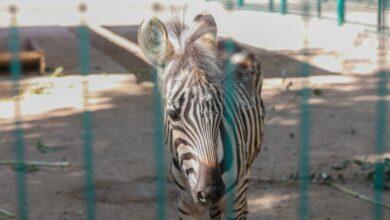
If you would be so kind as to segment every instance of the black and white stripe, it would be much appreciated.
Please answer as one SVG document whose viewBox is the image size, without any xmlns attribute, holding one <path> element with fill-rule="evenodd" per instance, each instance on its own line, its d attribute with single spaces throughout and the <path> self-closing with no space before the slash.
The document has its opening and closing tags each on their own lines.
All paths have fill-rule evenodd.
<svg viewBox="0 0 390 220">
<path fill-rule="evenodd" d="M 142 25 L 139 33 L 141 49 L 145 52 L 159 71 L 159 86 L 164 102 L 164 126 L 165 142 L 172 154 L 172 177 L 180 189 L 179 206 L 179 213 L 180 219 L 220 219 L 226 209 L 226 196 L 216 193 L 215 198 L 199 196 L 199 189 L 204 190 L 204 182 L 214 187 L 219 184 L 225 192 L 232 191 L 234 195 L 234 203 L 233 207 L 234 219 L 245 219 L 247 214 L 247 205 L 246 194 L 248 187 L 249 168 L 260 151 L 263 133 L 264 109 L 261 97 L 262 77 L 261 68 L 254 56 L 247 50 L 234 43 L 234 52 L 229 54 L 224 48 L 225 40 L 217 41 L 215 20 L 209 14 L 200 14 L 194 20 L 193 25 L 187 26 L 179 19 L 174 19 L 167 23 L 163 23 L 153 18 Z M 229 90 L 225 88 L 227 73 L 223 71 L 227 62 L 233 63 L 234 90 Z M 229 158 L 232 162 L 229 167 L 224 164 Z M 150 49 L 152 43 L 156 44 L 157 48 Z M 229 183 L 229 177 L 233 177 Z M 228 149 L 229 144 L 232 148 Z"/>
</svg>

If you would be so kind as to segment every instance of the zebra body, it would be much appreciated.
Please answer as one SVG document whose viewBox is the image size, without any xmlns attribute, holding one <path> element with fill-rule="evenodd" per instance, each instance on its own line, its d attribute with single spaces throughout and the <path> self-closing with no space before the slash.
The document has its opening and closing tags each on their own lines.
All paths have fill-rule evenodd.
<svg viewBox="0 0 390 220">
<path fill-rule="evenodd" d="M 247 206 L 246 193 L 248 186 L 249 169 L 260 150 L 263 133 L 264 109 L 261 97 L 262 77 L 260 64 L 249 51 L 232 42 L 228 39 L 217 41 L 215 20 L 208 14 L 199 14 L 191 26 L 187 26 L 178 19 L 174 19 L 170 22 L 164 23 L 155 18 L 144 21 L 140 28 L 139 35 L 140 47 L 149 61 L 158 69 L 160 90 L 163 98 L 164 115 L 165 141 L 172 154 L 172 163 L 171 167 L 172 177 L 180 189 L 179 204 L 179 219 L 220 219 L 225 212 L 225 217 L 236 219 L 245 219 L 247 214 Z M 229 43 L 233 47 L 233 51 L 227 51 L 225 45 Z M 231 207 L 227 207 L 228 199 L 234 202 Z M 227 86 L 230 82 L 228 77 L 232 77 L 231 87 Z M 228 217 L 225 211 L 232 209 Z"/>
</svg>

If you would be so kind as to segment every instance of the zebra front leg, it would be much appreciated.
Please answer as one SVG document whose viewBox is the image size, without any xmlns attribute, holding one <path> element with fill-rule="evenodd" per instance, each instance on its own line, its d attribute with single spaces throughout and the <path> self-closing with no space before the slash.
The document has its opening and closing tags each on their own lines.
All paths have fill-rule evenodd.
<svg viewBox="0 0 390 220">
<path fill-rule="evenodd" d="M 210 219 L 213 220 L 220 220 L 222 215 L 222 213 L 221 209 L 219 205 L 214 205 L 216 206 L 212 206 L 209 210 Z"/>
<path fill-rule="evenodd" d="M 226 220 L 246 220 L 248 212 L 247 202 L 246 198 L 240 202 L 235 202 L 233 206 L 233 210 L 225 210 L 224 215 Z"/>
<path fill-rule="evenodd" d="M 248 212 L 248 208 L 247 204 L 246 195 L 243 197 L 245 197 L 243 201 L 242 199 L 242 202 L 237 202 L 234 207 L 235 207 L 234 214 L 235 217 L 233 218 L 236 220 L 246 220 Z"/>
<path fill-rule="evenodd" d="M 234 205 L 230 206 L 233 210 L 228 210 L 229 205 L 225 204 L 225 211 L 224 209 L 225 218 L 231 220 L 245 220 L 247 216 L 248 212 L 248 208 L 247 201 L 246 193 L 248 188 L 248 181 L 244 181 L 236 187 L 235 193 L 232 199 L 233 199 L 233 204 Z M 225 201 L 228 202 L 230 201 Z"/>
<path fill-rule="evenodd" d="M 179 219 L 182 220 L 199 220 L 208 219 L 207 210 L 206 208 L 198 206 L 193 200 L 191 194 L 183 190 L 180 191 L 179 200 Z"/>
</svg>

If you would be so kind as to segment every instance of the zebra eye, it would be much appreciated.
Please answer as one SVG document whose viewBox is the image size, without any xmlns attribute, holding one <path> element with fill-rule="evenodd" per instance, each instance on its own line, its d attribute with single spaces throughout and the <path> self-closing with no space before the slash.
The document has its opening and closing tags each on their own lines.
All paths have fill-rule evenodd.
<svg viewBox="0 0 390 220">
<path fill-rule="evenodd" d="M 171 120 L 175 121 L 179 120 L 180 117 L 176 110 L 170 109 L 169 110 L 168 108 L 167 113 Z"/>
</svg>

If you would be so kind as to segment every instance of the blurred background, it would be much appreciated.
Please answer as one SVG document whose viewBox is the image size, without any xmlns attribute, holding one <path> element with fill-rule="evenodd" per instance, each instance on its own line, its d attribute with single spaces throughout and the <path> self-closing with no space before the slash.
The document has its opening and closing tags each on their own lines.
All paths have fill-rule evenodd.
<svg viewBox="0 0 390 220">
<path fill-rule="evenodd" d="M 206 11 L 213 15 L 217 23 L 219 36 L 232 38 L 252 51 L 262 63 L 264 77 L 263 96 L 266 107 L 266 131 L 262 151 L 253 165 L 249 191 L 249 219 L 302 219 L 302 195 L 307 194 L 306 208 L 309 219 L 390 219 L 390 157 L 389 144 L 390 130 L 388 80 L 390 69 L 389 37 L 390 3 L 386 0 L 242 0 L 235 1 L 173 0 L 162 1 L 144 0 L 81 1 L 77 0 L 0 0 L 0 219 L 66 220 L 91 219 L 87 212 L 94 211 L 96 219 L 156 219 L 156 190 L 154 122 L 152 68 L 145 63 L 137 45 L 137 28 L 145 17 L 153 15 L 164 17 L 171 6 L 186 10 L 186 19 L 191 20 L 196 14 Z M 177 189 L 166 171 L 166 219 L 177 219 Z M 310 132 L 304 135 L 309 141 L 309 148 L 302 148 L 302 102 L 310 103 L 307 115 Z M 86 196 L 85 176 L 89 177 L 95 193 L 94 206 L 85 206 Z M 309 187 L 303 189 L 298 173 L 307 167 Z M 382 181 L 375 183 L 375 170 L 382 169 Z M 21 66 L 21 75 L 15 65 L 15 53 Z M 169 155 L 167 150 L 164 157 L 167 171 L 169 164 Z M 310 97 L 302 95 L 302 88 L 308 89 Z M 24 169 L 17 168 L 23 161 Z"/>
</svg>

